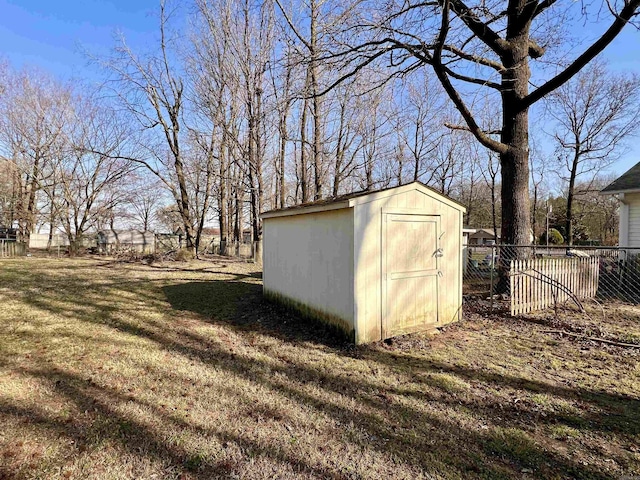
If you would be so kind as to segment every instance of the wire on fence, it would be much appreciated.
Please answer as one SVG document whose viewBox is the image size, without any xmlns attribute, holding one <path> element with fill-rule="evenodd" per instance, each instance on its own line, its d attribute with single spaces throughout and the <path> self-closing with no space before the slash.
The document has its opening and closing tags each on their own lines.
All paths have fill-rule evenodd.
<svg viewBox="0 0 640 480">
<path fill-rule="evenodd" d="M 636 305 L 640 304 L 640 248 L 577 246 L 573 247 L 529 245 L 524 246 L 504 245 L 464 245 L 463 250 L 463 292 L 467 298 L 480 298 L 490 300 L 492 309 L 494 298 L 511 298 L 513 314 L 537 308 L 547 308 L 554 304 L 545 300 L 545 295 L 558 296 L 555 302 L 576 299 L 592 298 L 602 302 L 616 301 Z M 514 300 L 529 306 L 518 305 L 513 307 Z"/>
</svg>

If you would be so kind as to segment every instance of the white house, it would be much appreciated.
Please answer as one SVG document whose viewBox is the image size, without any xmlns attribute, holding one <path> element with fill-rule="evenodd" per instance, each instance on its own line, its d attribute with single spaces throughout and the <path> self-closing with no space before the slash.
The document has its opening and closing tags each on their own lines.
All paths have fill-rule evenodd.
<svg viewBox="0 0 640 480">
<path fill-rule="evenodd" d="M 374 192 L 363 192 L 308 204 L 263 213 L 263 278 L 265 295 L 296 308 L 306 314 L 332 324 L 342 330 L 357 343 L 371 342 L 406 333 L 432 329 L 460 319 L 462 302 L 462 222 L 465 209 L 461 205 L 418 182 Z"/>
<path fill-rule="evenodd" d="M 601 194 L 615 195 L 620 202 L 619 215 L 619 246 L 624 247 L 633 247 L 640 248 L 640 163 L 638 163 L 609 185 L 602 190 Z"/>
</svg>

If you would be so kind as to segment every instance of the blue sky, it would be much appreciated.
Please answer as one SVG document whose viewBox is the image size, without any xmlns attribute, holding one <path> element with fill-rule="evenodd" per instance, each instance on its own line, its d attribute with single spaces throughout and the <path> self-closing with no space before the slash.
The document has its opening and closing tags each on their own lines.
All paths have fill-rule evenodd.
<svg viewBox="0 0 640 480">
<path fill-rule="evenodd" d="M 105 55 L 114 43 L 113 35 L 117 31 L 123 32 L 129 44 L 135 51 L 156 35 L 157 23 L 155 14 L 158 8 L 158 0 L 84 0 L 80 1 L 62 0 L 0 0 L 0 58 L 5 57 L 16 69 L 25 66 L 37 67 L 66 80 L 75 79 L 99 80 L 99 74 L 94 67 L 89 65 L 84 50 L 96 55 Z M 640 72 L 640 32 L 634 28 L 627 28 L 603 54 L 614 70 Z M 635 142 L 639 146 L 631 149 L 614 167 L 615 173 L 621 173 L 640 160 L 640 136 Z M 594 29 L 593 36 L 599 34 L 602 27 L 587 24 L 582 26 L 586 30 Z M 576 51 L 584 47 L 578 46 Z"/>
<path fill-rule="evenodd" d="M 95 70 L 89 67 L 87 58 L 82 50 L 95 54 L 105 54 L 114 43 L 113 38 L 114 32 L 122 31 L 132 46 L 143 44 L 145 40 L 155 33 L 156 22 L 153 14 L 159 4 L 154 0 L 88 0 L 76 1 L 64 0 L 54 1 L 32 0 L 0 0 L 0 55 L 8 59 L 14 67 L 35 66 L 64 79 L 83 78 L 93 78 L 96 74 Z"/>
</svg>

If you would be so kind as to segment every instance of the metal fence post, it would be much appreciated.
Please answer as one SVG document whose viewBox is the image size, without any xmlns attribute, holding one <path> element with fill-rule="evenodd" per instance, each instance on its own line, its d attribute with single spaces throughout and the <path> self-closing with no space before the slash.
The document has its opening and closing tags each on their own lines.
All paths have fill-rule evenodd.
<svg viewBox="0 0 640 480">
<path fill-rule="evenodd" d="M 491 249 L 490 272 L 490 314 L 493 314 L 494 304 L 494 278 L 495 262 L 496 258 L 495 254 L 496 250 L 494 245 Z"/>
</svg>

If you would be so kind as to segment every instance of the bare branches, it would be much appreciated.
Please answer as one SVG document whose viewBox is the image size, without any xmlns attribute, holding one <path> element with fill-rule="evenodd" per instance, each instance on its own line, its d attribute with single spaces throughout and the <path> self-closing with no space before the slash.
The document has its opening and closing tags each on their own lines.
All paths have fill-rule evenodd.
<svg viewBox="0 0 640 480">
<path fill-rule="evenodd" d="M 447 69 L 443 66 L 441 57 L 449 29 L 449 0 L 444 0 L 443 7 L 442 20 L 437 43 L 433 55 L 431 63 L 436 74 L 450 98 L 468 125 L 471 132 L 478 140 L 483 145 L 499 153 L 506 152 L 507 146 L 491 138 L 483 132 L 477 123 L 473 115 L 464 102 L 458 91 L 454 88 L 449 79 Z"/>
<path fill-rule="evenodd" d="M 501 63 L 479 55 L 467 53 L 462 49 L 450 44 L 443 46 L 443 50 L 448 51 L 454 54 L 460 58 L 478 64 L 490 67 L 500 73 L 504 72 L 505 68 Z"/>
<path fill-rule="evenodd" d="M 551 114 L 557 122 L 553 137 L 557 145 L 557 152 L 566 162 L 567 198 L 565 233 L 570 246 L 573 240 L 573 222 L 574 198 L 576 194 L 576 183 L 583 175 L 590 175 L 593 181 L 597 174 L 614 162 L 630 137 L 637 129 L 637 117 L 640 112 L 640 83 L 635 76 L 627 77 L 609 72 L 602 63 L 596 62 L 581 72 L 568 83 L 553 93 L 548 100 Z"/>
<path fill-rule="evenodd" d="M 615 18 L 610 26 L 602 36 L 601 36 L 566 68 L 557 75 L 526 96 L 522 101 L 521 108 L 527 108 L 559 87 L 568 81 L 585 66 L 607 47 L 627 24 L 636 14 L 640 4 L 640 0 L 629 0 L 620 12 Z"/>
<path fill-rule="evenodd" d="M 442 17 L 448 16 L 449 7 L 462 20 L 473 34 L 490 48 L 499 56 L 503 55 L 508 48 L 508 46 L 504 39 L 503 39 L 474 13 L 462 0 L 441 0 L 441 4 L 443 8 Z M 446 4 L 450 1 L 450 6 Z"/>
</svg>

